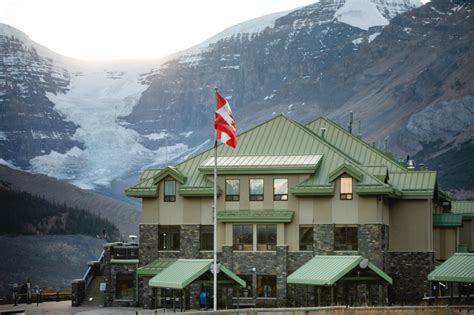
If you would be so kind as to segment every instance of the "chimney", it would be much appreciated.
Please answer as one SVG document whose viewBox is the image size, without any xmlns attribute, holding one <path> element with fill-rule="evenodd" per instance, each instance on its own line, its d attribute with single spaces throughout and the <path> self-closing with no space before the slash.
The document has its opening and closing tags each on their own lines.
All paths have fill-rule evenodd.
<svg viewBox="0 0 474 315">
<path fill-rule="evenodd" d="M 353 118 L 353 111 L 350 111 L 349 115 L 350 115 L 348 127 L 349 134 L 350 132 L 352 135 L 352 130 Z"/>
<path fill-rule="evenodd" d="M 410 159 L 407 162 L 407 169 L 410 170 L 415 170 L 415 161 Z"/>
<path fill-rule="evenodd" d="M 325 134 L 327 129 L 325 128 L 320 128 L 321 136 L 321 138 L 325 139 Z"/>
<path fill-rule="evenodd" d="M 384 140 L 384 151 L 387 152 L 388 152 L 388 146 L 389 140 L 389 136 L 386 136 Z"/>
</svg>

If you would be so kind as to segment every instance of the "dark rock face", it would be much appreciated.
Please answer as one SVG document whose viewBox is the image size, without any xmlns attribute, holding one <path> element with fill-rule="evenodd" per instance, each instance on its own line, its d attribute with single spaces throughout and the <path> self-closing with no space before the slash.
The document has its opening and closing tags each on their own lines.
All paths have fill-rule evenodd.
<svg viewBox="0 0 474 315">
<path fill-rule="evenodd" d="M 79 142 L 71 139 L 77 127 L 73 123 L 66 121 L 62 115 L 54 109 L 54 104 L 46 97 L 46 93 L 62 93 L 66 91 L 69 83 L 69 74 L 67 70 L 57 66 L 52 59 L 39 54 L 36 49 L 17 37 L 0 35 L 0 84 L 0 123 L 2 131 L 0 139 L 0 149 L 3 159 L 11 161 L 18 166 L 25 167 L 29 166 L 29 160 L 35 156 L 47 154 L 53 150 L 60 152 L 64 152 L 74 146 L 82 146 Z"/>
</svg>

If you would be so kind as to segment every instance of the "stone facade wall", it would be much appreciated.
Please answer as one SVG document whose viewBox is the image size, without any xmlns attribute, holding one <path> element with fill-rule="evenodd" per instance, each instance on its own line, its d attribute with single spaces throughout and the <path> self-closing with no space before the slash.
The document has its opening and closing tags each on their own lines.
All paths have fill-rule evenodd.
<svg viewBox="0 0 474 315">
<path fill-rule="evenodd" d="M 159 225 L 155 224 L 140 224 L 139 227 L 140 247 L 139 254 L 139 258 L 140 266 L 146 265 L 152 262 L 158 258 L 158 238 L 159 232 L 158 234 Z"/>
<path fill-rule="evenodd" d="M 434 269 L 434 252 L 387 252 L 387 259 L 388 273 L 393 279 L 393 284 L 389 289 L 389 298 L 392 303 L 419 304 L 423 296 L 430 294 L 430 286 L 426 276 Z"/>
<path fill-rule="evenodd" d="M 200 256 L 200 225 L 182 225 L 180 233 L 180 257 L 188 259 L 192 258 L 196 258 Z"/>
<path fill-rule="evenodd" d="M 388 231 L 388 227 L 384 225 L 380 224 L 363 224 L 358 226 L 358 248 L 359 254 L 365 257 L 371 262 L 375 264 L 380 268 L 384 269 L 384 253 L 388 248 L 388 233 L 385 231 Z"/>
<path fill-rule="evenodd" d="M 313 231 L 314 251 L 316 255 L 321 254 L 330 254 L 334 252 L 334 224 L 314 224 L 313 227 Z"/>
</svg>

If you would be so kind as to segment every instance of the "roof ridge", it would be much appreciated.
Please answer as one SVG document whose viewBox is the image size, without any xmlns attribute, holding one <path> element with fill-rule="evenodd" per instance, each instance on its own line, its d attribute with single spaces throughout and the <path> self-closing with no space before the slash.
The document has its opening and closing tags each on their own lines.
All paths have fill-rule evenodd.
<svg viewBox="0 0 474 315">
<path fill-rule="evenodd" d="M 304 126 L 307 126 L 315 122 L 320 119 L 325 121 L 332 125 L 334 127 L 342 131 L 343 131 L 353 139 L 362 144 L 377 154 L 384 157 L 385 158 L 398 167 L 402 169 L 404 168 L 394 159 L 384 154 L 378 149 L 373 147 L 363 140 L 354 135 L 343 128 L 338 124 L 327 117 L 319 116 L 319 117 L 311 121 Z M 406 168 L 405 171 L 407 171 Z"/>
</svg>

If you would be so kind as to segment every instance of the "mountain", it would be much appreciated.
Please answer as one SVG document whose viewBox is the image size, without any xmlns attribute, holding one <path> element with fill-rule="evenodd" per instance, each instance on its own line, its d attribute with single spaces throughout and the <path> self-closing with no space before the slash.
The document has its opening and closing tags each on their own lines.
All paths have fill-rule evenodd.
<svg viewBox="0 0 474 315">
<path fill-rule="evenodd" d="M 22 32 L 5 26 L 0 29 L 0 51 L 4 56 L 0 64 L 12 78 L 8 90 L 0 79 L 0 114 L 7 113 L 9 117 L 0 127 L 0 157 L 13 165 L 66 180 L 83 188 L 121 193 L 121 189 L 144 167 L 168 163 L 184 158 L 210 144 L 212 137 L 213 89 L 216 85 L 231 104 L 240 132 L 282 111 L 299 121 L 307 121 L 319 115 L 328 116 L 346 125 L 349 111 L 353 110 L 356 122 L 361 121 L 361 134 L 367 141 L 378 143 L 390 135 L 389 149 L 399 156 L 411 155 L 432 167 L 443 167 L 442 162 L 455 155 L 466 155 L 466 161 L 450 168 L 449 174 L 441 174 L 442 188 L 457 192 L 474 191 L 472 168 L 465 169 L 465 165 L 472 165 L 472 155 L 467 155 L 472 149 L 473 104 L 472 11 L 472 1 L 433 1 L 423 6 L 416 0 L 323 0 L 313 5 L 252 20 L 228 29 L 199 45 L 160 60 L 95 63 L 87 63 L 58 56 L 28 39 Z M 41 127 L 25 121 L 23 116 L 35 117 L 35 110 L 56 113 L 42 122 L 51 126 L 51 133 L 46 133 Z M 35 71 L 16 78 L 18 69 L 36 54 L 41 61 Z M 21 89 L 32 75 L 31 93 Z M 462 185 L 452 179 L 459 175 L 467 176 Z M 27 98 L 18 97 L 18 104 L 10 100 L 22 93 L 29 93 Z M 54 132 L 62 137 L 55 147 Z M 20 152 L 21 144 L 30 141 L 30 145 Z M 36 105 L 39 98 L 44 99 L 44 103 Z M 33 136 L 43 131 L 44 137 Z"/>
<path fill-rule="evenodd" d="M 24 193 L 42 198 L 46 201 L 45 202 L 62 205 L 71 208 L 83 209 L 98 217 L 106 219 L 112 223 L 117 227 L 124 238 L 132 234 L 137 235 L 139 219 L 139 209 L 133 206 L 98 194 L 90 191 L 86 191 L 68 183 L 42 174 L 33 174 L 26 172 L 12 169 L 4 165 L 0 165 L 0 188 L 7 189 L 18 194 Z M 9 210 L 2 207 L 2 212 Z M 13 197 L 8 199 L 12 201 Z M 19 230 L 17 234 L 21 234 Z"/>
</svg>

